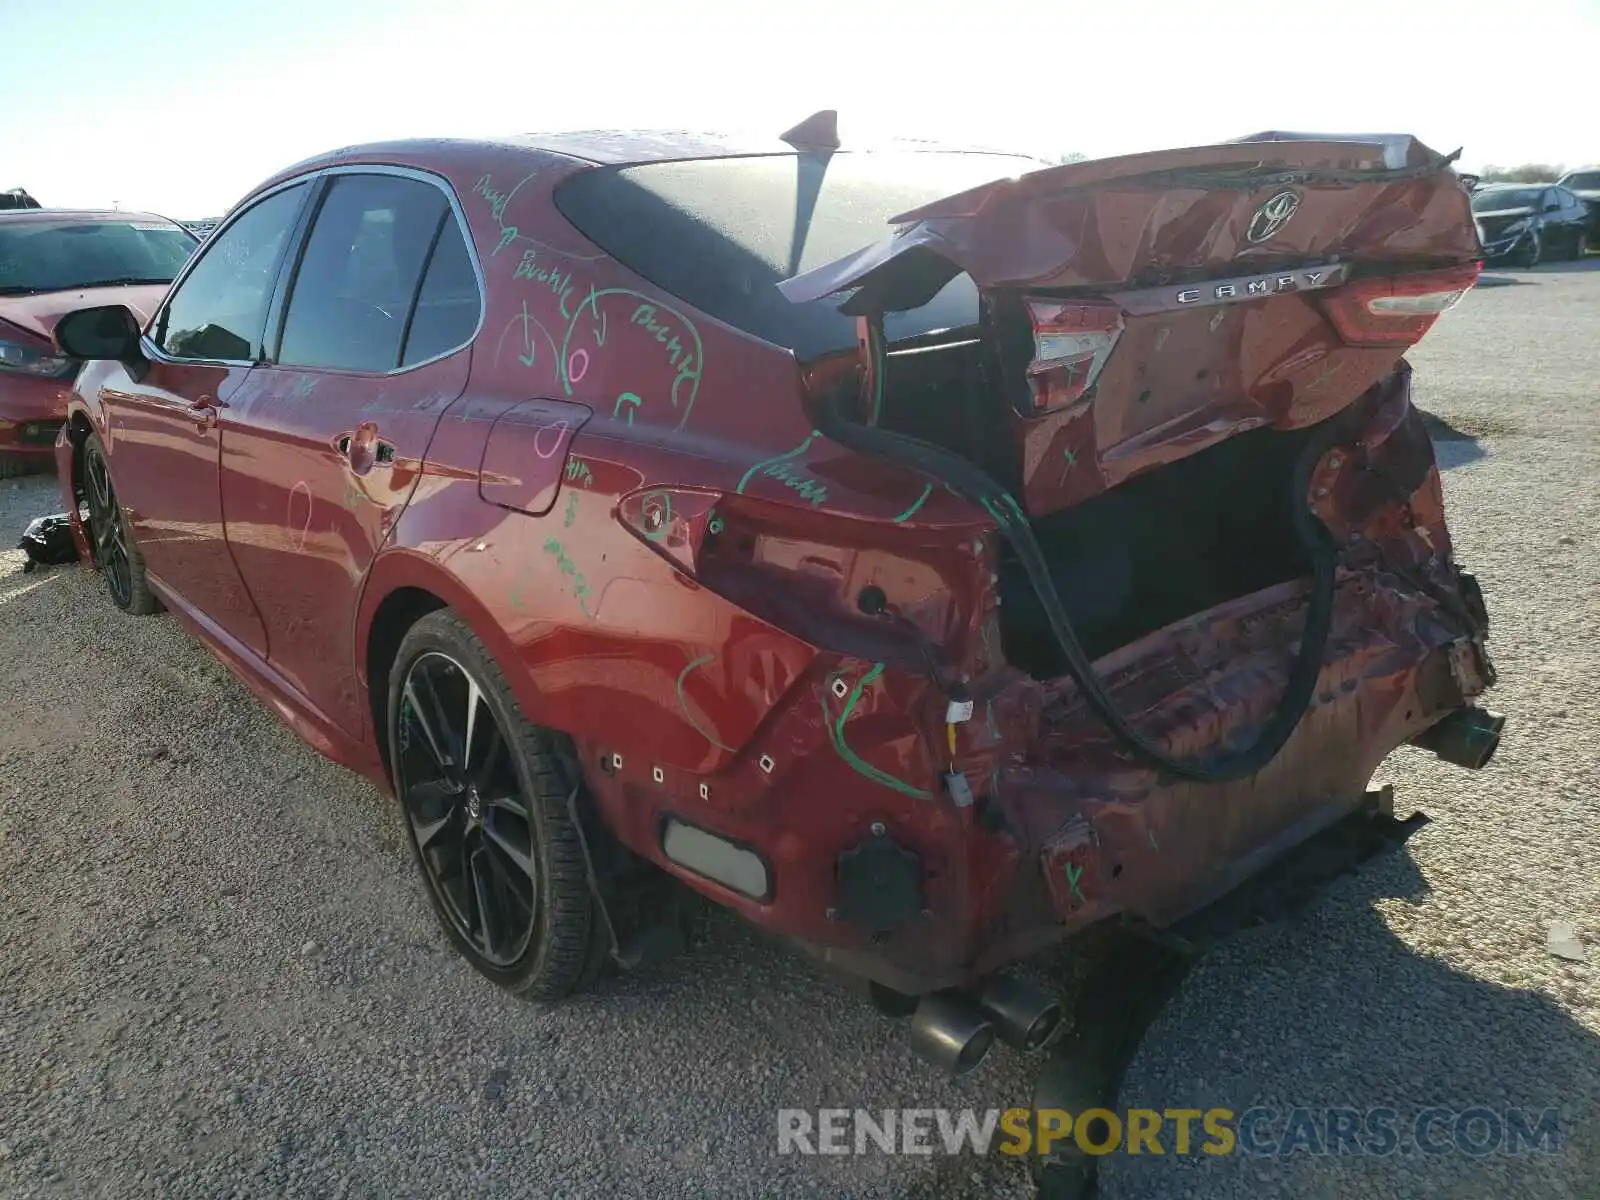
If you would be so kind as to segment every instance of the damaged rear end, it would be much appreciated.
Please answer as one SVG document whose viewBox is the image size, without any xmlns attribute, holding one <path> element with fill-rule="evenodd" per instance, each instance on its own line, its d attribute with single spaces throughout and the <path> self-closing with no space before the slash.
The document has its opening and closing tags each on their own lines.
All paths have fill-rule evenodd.
<svg viewBox="0 0 1600 1200">
<path fill-rule="evenodd" d="M 1493 682 L 1482 593 L 1454 557 L 1432 445 L 1414 405 L 1406 350 L 1476 281 L 1482 255 L 1464 189 L 1448 160 L 1409 138 L 1322 138 L 1275 134 L 1234 143 L 1050 168 L 947 198 L 896 218 L 890 237 L 782 285 L 792 302 L 838 305 L 857 320 L 858 350 L 804 364 L 817 427 L 832 441 L 915 470 L 987 511 L 997 536 L 982 540 L 964 639 L 940 647 L 946 696 L 921 733 L 939 765 L 939 803 L 957 811 L 966 834 L 949 874 L 960 889 L 959 921 L 875 935 L 855 950 L 842 935 L 826 956 L 907 992 L 969 983 L 1069 932 L 1118 913 L 1163 928 L 1199 912 L 1362 806 L 1373 771 L 1398 746 L 1413 741 L 1466 768 L 1488 763 L 1503 721 L 1474 703 Z M 895 340 L 895 318 L 965 287 L 977 297 L 973 324 Z"/>
</svg>

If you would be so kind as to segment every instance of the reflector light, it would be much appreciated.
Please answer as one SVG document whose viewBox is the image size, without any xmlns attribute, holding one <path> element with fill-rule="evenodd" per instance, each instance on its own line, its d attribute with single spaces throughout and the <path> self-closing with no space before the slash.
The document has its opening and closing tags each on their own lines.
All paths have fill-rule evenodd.
<svg viewBox="0 0 1600 1200">
<path fill-rule="evenodd" d="M 619 500 L 615 512 L 620 523 L 643 542 L 691 576 L 697 572 L 699 554 L 707 533 L 719 533 L 722 523 L 716 516 L 715 507 L 719 494 L 688 488 L 648 488 L 629 493 Z"/>
<path fill-rule="evenodd" d="M 765 863 L 755 852 L 728 839 L 672 818 L 667 818 L 660 843 L 665 856 L 691 872 L 721 884 L 755 900 L 764 901 L 770 898 L 772 890 L 771 878 Z"/>
<path fill-rule="evenodd" d="M 1120 307 L 1105 301 L 1062 301 L 1031 297 L 1025 300 L 1034 331 L 1035 355 L 1027 370 L 1035 416 L 1074 403 L 1090 391 L 1114 349 L 1125 325 Z"/>
</svg>

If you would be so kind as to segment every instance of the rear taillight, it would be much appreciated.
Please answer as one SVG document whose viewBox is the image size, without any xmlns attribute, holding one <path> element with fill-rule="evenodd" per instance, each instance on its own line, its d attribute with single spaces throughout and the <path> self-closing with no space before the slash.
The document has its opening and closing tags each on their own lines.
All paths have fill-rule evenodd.
<svg viewBox="0 0 1600 1200">
<path fill-rule="evenodd" d="M 1457 268 L 1401 276 L 1357 279 L 1322 298 L 1323 307 L 1345 344 L 1356 346 L 1409 345 L 1421 340 L 1439 315 L 1454 305 L 1477 282 L 1482 264 L 1474 263 Z"/>
<path fill-rule="evenodd" d="M 697 575 L 699 555 L 708 535 L 714 536 L 722 531 L 723 522 L 717 518 L 716 509 L 720 494 L 691 488 L 656 488 L 636 491 L 624 496 L 617 505 L 616 516 L 624 527 L 691 577 Z"/>
<path fill-rule="evenodd" d="M 1027 370 L 1034 415 L 1046 413 L 1079 400 L 1090 391 L 1112 353 L 1125 325 L 1120 307 L 1110 302 L 1061 301 L 1035 297 L 1024 300 L 1034 331 L 1035 355 Z"/>
</svg>

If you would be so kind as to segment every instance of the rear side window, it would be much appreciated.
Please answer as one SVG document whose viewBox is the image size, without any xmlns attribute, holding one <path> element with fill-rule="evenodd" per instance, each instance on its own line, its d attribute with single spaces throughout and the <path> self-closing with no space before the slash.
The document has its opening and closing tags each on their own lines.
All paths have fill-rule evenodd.
<svg viewBox="0 0 1600 1200">
<path fill-rule="evenodd" d="M 846 255 L 889 234 L 889 217 L 948 195 L 1041 167 L 1032 159 L 1000 154 L 895 151 L 880 153 L 792 154 L 666 162 L 590 169 L 572 177 L 555 193 L 558 208 L 585 236 L 647 280 L 710 315 L 807 358 L 855 344 L 853 321 L 837 311 L 837 298 L 796 306 L 775 290 L 780 282 Z M 892 315 L 886 327 L 891 340 L 976 322 L 977 292 L 961 274 L 929 304 L 909 313 Z"/>
<path fill-rule="evenodd" d="M 335 175 L 317 214 L 292 284 L 276 359 L 280 364 L 385 373 L 398 367 L 408 319 L 429 251 L 442 222 L 454 219 L 442 190 L 420 180 L 390 175 Z"/>
<path fill-rule="evenodd" d="M 260 356 L 262 333 L 281 254 L 297 219 L 307 190 L 304 184 L 295 184 L 258 201 L 203 247 L 199 258 L 172 295 L 154 330 L 154 339 L 166 354 L 176 358 L 253 361 Z"/>
<path fill-rule="evenodd" d="M 473 336 L 479 323 L 481 302 L 477 277 L 459 224 L 452 211 L 447 213 L 424 275 L 405 342 L 401 365 L 410 366 L 444 354 L 463 345 Z"/>
</svg>

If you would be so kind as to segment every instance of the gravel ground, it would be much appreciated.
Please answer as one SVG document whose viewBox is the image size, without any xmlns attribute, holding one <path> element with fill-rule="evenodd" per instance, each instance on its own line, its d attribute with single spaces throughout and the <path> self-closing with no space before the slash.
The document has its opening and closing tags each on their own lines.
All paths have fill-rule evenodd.
<svg viewBox="0 0 1600 1200">
<path fill-rule="evenodd" d="M 170 620 L 118 617 L 92 573 L 76 567 L 22 575 L 20 552 L 0 554 L 0 1196 L 95 1196 L 1026 1196 L 1025 1182 L 1009 1160 L 776 1157 L 774 1111 L 781 1107 L 1006 1107 L 1031 1097 L 1030 1064 L 1004 1054 L 962 1083 L 935 1079 L 856 995 L 722 915 L 685 957 L 554 1010 L 505 999 L 443 949 L 386 803 L 371 787 L 311 754 Z M 1205 960 L 1148 1036 L 1123 1091 L 1125 1104 L 1243 1110 L 1253 1105 L 1561 1108 L 1562 1154 L 1515 1157 L 1114 1157 L 1104 1169 L 1107 1198 L 1600 1196 L 1600 871 L 1600 735 L 1590 682 L 1599 675 L 1600 425 L 1600 261 L 1516 275 L 1518 286 L 1480 288 L 1415 352 L 1421 402 L 1447 424 L 1439 445 L 1460 554 L 1486 584 L 1502 681 L 1491 702 L 1512 717 L 1498 759 L 1477 776 L 1405 750 L 1386 766 L 1401 802 L 1435 818 L 1404 853 L 1343 884 L 1301 924 L 1243 936 Z M 0 485 L 0 545 L 11 546 L 28 518 L 58 508 L 52 478 Z M 1556 918 L 1575 921 L 1588 944 L 1586 964 L 1549 956 L 1545 929 Z"/>
</svg>

